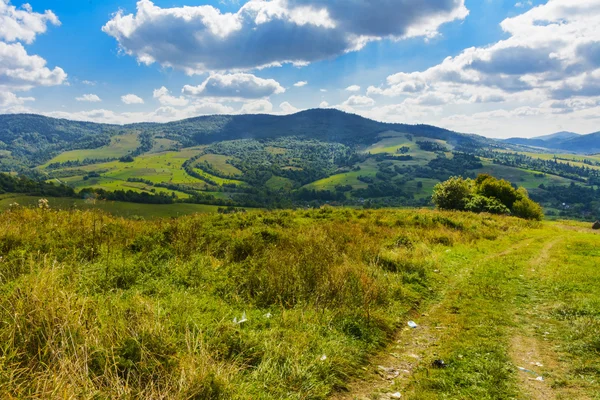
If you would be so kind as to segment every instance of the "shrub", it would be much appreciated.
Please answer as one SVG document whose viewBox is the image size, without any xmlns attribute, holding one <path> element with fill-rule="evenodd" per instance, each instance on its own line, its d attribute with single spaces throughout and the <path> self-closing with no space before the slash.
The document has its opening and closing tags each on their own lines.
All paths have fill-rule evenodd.
<svg viewBox="0 0 600 400">
<path fill-rule="evenodd" d="M 487 212 L 493 214 L 502 214 L 507 215 L 511 213 L 508 207 L 507 207 L 495 198 L 490 198 L 479 195 L 475 195 L 470 198 L 465 206 L 465 210 L 478 213 Z"/>
<path fill-rule="evenodd" d="M 513 214 L 518 217 L 526 219 L 535 220 L 543 220 L 544 214 L 542 208 L 539 204 L 528 198 L 523 198 L 516 201 L 513 206 Z"/>
<path fill-rule="evenodd" d="M 432 198 L 433 201 L 439 209 L 448 210 L 464 210 L 465 208 L 466 202 L 471 193 L 472 181 L 463 179 L 462 177 L 451 177 L 450 179 L 435 186 Z"/>
<path fill-rule="evenodd" d="M 516 191 L 508 181 L 501 179 L 500 180 L 486 174 L 483 174 L 478 176 L 475 182 L 475 194 L 477 194 L 489 198 L 495 198 L 508 208 L 511 209 L 516 200 L 522 197 L 522 194 Z"/>
</svg>

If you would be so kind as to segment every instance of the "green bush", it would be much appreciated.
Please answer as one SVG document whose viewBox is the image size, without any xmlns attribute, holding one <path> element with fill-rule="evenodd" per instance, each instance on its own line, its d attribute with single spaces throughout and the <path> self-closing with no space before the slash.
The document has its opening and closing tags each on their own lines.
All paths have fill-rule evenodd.
<svg viewBox="0 0 600 400">
<path fill-rule="evenodd" d="M 526 219 L 535 220 L 542 220 L 544 216 L 543 209 L 539 204 L 528 198 L 523 198 L 516 201 L 513 206 L 513 214 L 518 217 Z"/>
<path fill-rule="evenodd" d="M 477 212 L 475 213 L 487 212 L 493 214 L 508 215 L 511 213 L 509 208 L 507 207 L 495 198 L 490 198 L 479 195 L 473 195 L 467 202 L 465 208 L 466 211 Z"/>
<path fill-rule="evenodd" d="M 452 177 L 446 181 L 435 186 L 432 199 L 439 209 L 446 210 L 464 210 L 465 208 L 466 202 L 470 195 L 472 190 L 472 181 L 463 179 L 462 177 Z"/>
<path fill-rule="evenodd" d="M 482 174 L 477 177 L 475 181 L 458 177 L 452 177 L 446 181 L 436 185 L 432 199 L 439 209 L 448 210 L 468 211 L 477 213 L 486 212 L 494 214 L 514 215 L 524 219 L 541 220 L 544 215 L 540 205 L 529 199 L 527 190 L 523 188 L 514 188 L 508 181 L 497 179 L 487 174 Z"/>
</svg>

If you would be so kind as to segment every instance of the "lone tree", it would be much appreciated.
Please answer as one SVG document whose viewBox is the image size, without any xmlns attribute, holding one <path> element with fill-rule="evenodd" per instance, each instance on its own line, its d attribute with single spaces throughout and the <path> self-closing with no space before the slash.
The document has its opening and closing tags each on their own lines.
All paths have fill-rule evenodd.
<svg viewBox="0 0 600 400">
<path fill-rule="evenodd" d="M 432 200 L 439 209 L 450 210 L 468 211 L 477 213 L 484 212 L 495 214 L 513 215 L 524 219 L 541 220 L 544 216 L 541 206 L 529 198 L 527 191 L 523 188 L 515 189 L 507 180 L 499 180 L 488 174 L 481 174 L 475 180 L 458 177 L 452 177 L 448 180 L 437 185 L 434 189 Z"/>
</svg>

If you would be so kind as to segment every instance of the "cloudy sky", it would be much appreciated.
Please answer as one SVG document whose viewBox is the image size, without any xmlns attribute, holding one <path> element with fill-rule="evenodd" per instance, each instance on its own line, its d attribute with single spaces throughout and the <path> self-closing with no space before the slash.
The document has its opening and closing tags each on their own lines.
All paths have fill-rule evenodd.
<svg viewBox="0 0 600 400">
<path fill-rule="evenodd" d="M 588 134 L 600 129 L 600 0 L 296 0 L 28 0 L 0 0 L 0 113 L 34 112 L 56 117 L 114 123 L 175 120 L 199 115 L 253 113 L 286 114 L 317 107 L 336 108 L 382 121 L 432 124 L 459 131 L 495 137 L 534 136 L 565 130 Z"/>
</svg>

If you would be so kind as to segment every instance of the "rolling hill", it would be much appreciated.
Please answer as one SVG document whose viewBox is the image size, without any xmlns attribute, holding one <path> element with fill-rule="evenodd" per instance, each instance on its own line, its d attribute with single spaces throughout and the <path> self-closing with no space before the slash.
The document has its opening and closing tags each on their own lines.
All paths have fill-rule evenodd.
<svg viewBox="0 0 600 400">
<path fill-rule="evenodd" d="M 13 172 L 72 188 L 81 199 L 93 196 L 112 201 L 123 201 L 175 207 L 174 202 L 216 206 L 285 208 L 329 203 L 352 206 L 428 206 L 434 185 L 453 176 L 475 177 L 483 173 L 490 174 L 527 189 L 552 214 L 577 212 L 577 217 L 593 218 L 597 209 L 593 203 L 600 180 L 600 158 L 555 154 L 555 150 L 532 149 L 531 140 L 518 144 L 496 141 L 478 135 L 463 134 L 432 126 L 383 123 L 335 110 L 316 109 L 285 116 L 255 115 L 204 116 L 164 124 L 146 123 L 119 126 L 62 120 L 33 115 L 0 115 L 0 171 Z M 575 136 L 567 132 L 535 139 L 547 147 L 556 142 L 565 143 L 565 153 L 578 146 L 593 149 L 598 135 Z M 581 204 L 566 210 L 562 204 Z M 568 187 L 567 192 L 556 188 Z"/>
<path fill-rule="evenodd" d="M 209 144 L 221 141 L 245 139 L 271 139 L 291 136 L 350 145 L 367 145 L 377 142 L 378 134 L 388 131 L 397 131 L 420 136 L 447 141 L 454 144 L 488 141 L 481 136 L 461 134 L 429 125 L 413 125 L 382 123 L 332 109 L 313 109 L 286 116 L 262 115 L 218 115 L 198 117 L 164 124 L 148 123 L 125 125 L 121 126 L 64 120 L 29 114 L 18 114 L 0 115 L 0 151 L 9 152 L 14 161 L 31 166 L 40 164 L 65 151 L 80 149 L 93 149 L 108 145 L 111 137 L 131 133 L 145 133 L 174 141 L 184 147 Z"/>
</svg>

